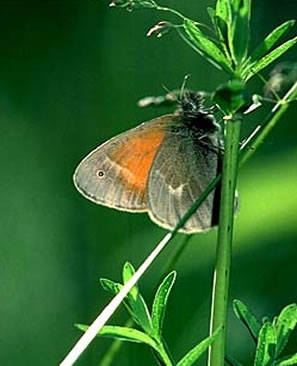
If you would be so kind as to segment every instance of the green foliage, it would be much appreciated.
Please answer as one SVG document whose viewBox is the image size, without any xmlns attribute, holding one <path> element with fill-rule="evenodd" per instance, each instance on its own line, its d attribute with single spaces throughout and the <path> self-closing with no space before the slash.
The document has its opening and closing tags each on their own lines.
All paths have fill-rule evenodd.
<svg viewBox="0 0 297 366">
<path fill-rule="evenodd" d="M 239 80 L 233 80 L 225 84 L 223 84 L 218 87 L 213 96 L 213 99 L 219 107 L 223 110 L 226 115 L 232 115 L 244 107 L 247 106 L 249 101 L 246 94 L 245 89 L 245 84 Z"/>
<path fill-rule="evenodd" d="M 297 43 L 297 36 L 277 46 L 276 44 L 295 23 L 291 19 L 272 31 L 252 53 L 249 49 L 250 37 L 251 0 L 217 0 L 215 8 L 208 8 L 212 29 L 184 16 L 176 10 L 161 6 L 153 0 L 116 0 L 109 5 L 121 7 L 130 11 L 144 8 L 148 8 L 173 14 L 181 20 L 181 25 L 162 20 L 149 30 L 148 35 L 155 35 L 159 38 L 174 29 L 185 42 L 196 52 L 201 55 L 213 65 L 228 74 L 229 82 L 219 86 L 213 94 L 213 100 L 223 113 L 225 118 L 223 168 L 222 173 L 209 186 L 201 196 L 201 202 L 193 206 L 186 215 L 182 218 L 173 232 L 174 235 L 195 210 L 220 179 L 222 180 L 219 227 L 218 232 L 215 287 L 213 293 L 213 310 L 211 328 L 215 330 L 210 336 L 195 346 L 178 362 L 176 366 L 190 366 L 211 346 L 209 366 L 222 366 L 224 362 L 226 329 L 226 321 L 229 279 L 233 233 L 235 191 L 239 161 L 240 133 L 244 110 L 252 104 L 246 94 L 246 82 L 272 63 Z M 134 286 L 124 301 L 125 305 L 134 321 L 142 330 L 116 326 L 104 326 L 97 335 L 129 341 L 148 344 L 152 349 L 160 365 L 170 366 L 175 364 L 163 337 L 162 329 L 168 298 L 176 278 L 176 272 L 171 272 L 161 283 L 155 295 L 151 313 L 137 286 Z M 297 322 L 296 305 L 294 304 L 284 309 L 274 321 L 268 320 L 261 324 L 243 302 L 235 301 L 234 310 L 237 316 L 245 325 L 257 344 L 254 362 L 254 366 L 292 365 L 296 358 L 296 354 L 280 358 L 280 357 Z M 121 291 L 123 285 L 103 278 L 101 282 L 103 287 L 115 295 Z M 123 284 L 127 283 L 136 272 L 130 263 L 126 263 L 123 270 Z M 227 359 L 229 365 L 240 365 L 236 360 Z M 87 330 L 86 326 L 79 325 L 80 330 Z"/>
<path fill-rule="evenodd" d="M 168 351 L 168 347 L 164 342 L 162 328 L 167 304 L 170 293 L 176 279 L 176 272 L 172 271 L 163 279 L 156 292 L 153 303 L 151 314 L 149 313 L 148 308 L 136 285 L 131 291 L 124 301 L 127 309 L 135 322 L 143 330 L 119 326 L 104 326 L 100 331 L 97 336 L 102 336 L 120 340 L 147 344 L 157 353 L 157 360 L 161 360 L 162 365 L 171 366 L 175 365 Z M 191 349 L 177 364 L 177 366 L 190 366 L 202 355 L 218 336 L 220 329 L 218 329 L 209 337 L 208 337 Z M 104 289 L 110 292 L 114 295 L 118 293 L 123 285 L 107 279 L 100 279 L 101 284 Z M 134 267 L 127 261 L 123 268 L 123 284 L 129 280 L 135 272 Z M 85 332 L 88 328 L 88 325 L 76 324 L 77 328 Z"/>
<path fill-rule="evenodd" d="M 285 347 L 292 332 L 295 328 L 297 323 L 297 304 L 291 304 L 284 308 L 281 312 L 279 316 L 275 318 L 273 324 L 275 328 L 277 337 L 277 345 L 276 356 L 278 357 L 281 353 Z"/>
<path fill-rule="evenodd" d="M 165 278 L 160 285 L 156 292 L 152 308 L 152 326 L 155 334 L 159 337 L 161 337 L 163 322 L 167 303 L 170 292 L 176 279 L 176 272 L 170 272 Z"/>
<path fill-rule="evenodd" d="M 116 326 L 104 326 L 98 335 L 98 336 L 102 336 L 121 340 L 139 343 L 143 343 L 146 344 L 155 349 L 158 350 L 158 348 L 155 341 L 150 337 L 143 332 L 140 331 L 136 329 L 126 327 Z M 76 324 L 77 328 L 85 332 L 88 328 L 88 326 L 81 324 Z"/>
<path fill-rule="evenodd" d="M 228 37 L 230 50 L 231 50 L 233 61 L 234 59 L 235 64 L 241 64 L 245 59 L 248 53 L 249 44 L 250 38 L 250 26 L 251 4 L 251 0 L 240 0 L 231 2 L 231 10 L 232 8 L 231 16 L 232 14 L 230 29 L 230 36 Z"/>
<path fill-rule="evenodd" d="M 295 20 L 289 20 L 274 29 L 260 44 L 253 52 L 250 56 L 246 63 L 247 64 L 251 64 L 251 65 L 259 60 L 268 53 L 281 37 L 285 35 L 288 31 L 288 30 L 292 28 L 295 23 Z"/>
<path fill-rule="evenodd" d="M 260 330 L 258 340 L 255 358 L 254 366 L 266 366 L 273 365 L 275 359 L 276 353 L 276 342 L 277 342 L 275 329 L 270 322 L 266 322 Z"/>
<path fill-rule="evenodd" d="M 201 342 L 188 352 L 177 364 L 177 366 L 190 366 L 194 364 L 207 349 L 214 341 L 222 330 L 219 327 L 212 335 Z"/>
<path fill-rule="evenodd" d="M 220 69 L 224 70 L 230 74 L 232 74 L 232 69 L 231 64 L 228 58 L 224 54 L 220 47 L 208 37 L 196 26 L 194 21 L 189 20 L 185 19 L 184 25 L 185 37 L 180 29 L 179 31 L 180 33 L 190 46 L 207 59 L 213 64 Z"/>
<path fill-rule="evenodd" d="M 295 353 L 295 354 L 287 356 L 276 361 L 275 366 L 296 366 L 297 362 L 297 353 Z"/>
<path fill-rule="evenodd" d="M 256 341 L 259 335 L 260 330 L 262 324 L 258 321 L 256 317 L 251 311 L 244 303 L 239 300 L 234 300 L 233 305 L 233 309 L 235 314 L 238 318 L 238 319 L 242 321 L 245 326 L 246 326 L 254 340 Z"/>
<path fill-rule="evenodd" d="M 212 27 L 212 31 L 215 35 L 215 38 L 209 36 L 204 30 L 206 27 L 184 16 L 175 10 L 159 6 L 155 1 L 151 0 L 115 0 L 111 5 L 125 8 L 129 10 L 135 10 L 141 8 L 151 8 L 162 11 L 172 12 L 183 20 L 183 24 L 175 27 L 180 36 L 197 52 L 218 68 L 225 71 L 232 78 L 238 78 L 244 81 L 248 81 L 252 77 L 272 63 L 288 50 L 295 45 L 297 41 L 296 37 L 274 48 L 275 45 L 286 33 L 295 24 L 295 20 L 291 20 L 284 23 L 273 30 L 249 56 L 250 30 L 251 8 L 251 0 L 217 0 L 215 8 L 208 7 L 208 12 L 211 19 Z M 167 30 L 174 28 L 174 24 L 167 22 L 160 22 L 148 32 L 149 35 L 156 33 L 158 37 L 169 32 Z"/>
<path fill-rule="evenodd" d="M 286 306 L 274 320 L 270 321 L 267 317 L 263 324 L 260 323 L 250 309 L 242 302 L 238 300 L 234 300 L 233 304 L 233 308 L 236 315 L 248 329 L 252 337 L 257 342 L 256 352 L 254 362 L 254 366 L 267 366 L 271 365 L 276 366 L 296 365 L 297 358 L 297 354 L 289 355 L 279 358 L 282 352 L 283 352 L 291 334 L 296 327 L 297 323 L 297 304 L 293 304 Z"/>
<path fill-rule="evenodd" d="M 130 292 L 128 296 L 124 301 L 124 303 L 127 309 L 135 322 L 145 330 L 148 334 L 152 334 L 152 329 L 151 320 L 147 306 L 137 287 L 138 286 L 134 286 Z M 100 279 L 101 284 L 104 289 L 110 292 L 115 295 L 120 291 L 123 286 L 122 284 L 119 284 L 107 279 Z M 123 285 L 131 278 L 135 271 L 132 265 L 128 262 L 126 262 L 123 268 Z"/>
<path fill-rule="evenodd" d="M 256 61 L 254 65 L 250 63 L 247 67 L 247 70 L 245 70 L 244 75 L 245 80 L 249 80 L 252 76 L 256 74 L 260 71 L 265 68 L 277 59 L 293 46 L 297 43 L 297 37 L 294 38 L 284 43 L 280 46 L 276 48 L 272 51 Z"/>
</svg>

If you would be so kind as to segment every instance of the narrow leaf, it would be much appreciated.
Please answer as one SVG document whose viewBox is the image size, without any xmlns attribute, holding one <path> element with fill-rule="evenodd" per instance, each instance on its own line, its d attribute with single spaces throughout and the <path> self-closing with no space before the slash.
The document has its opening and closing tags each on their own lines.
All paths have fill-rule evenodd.
<svg viewBox="0 0 297 366">
<path fill-rule="evenodd" d="M 232 10 L 231 15 L 233 11 L 234 12 L 238 12 L 241 6 L 242 6 L 242 2 L 244 1 L 240 0 L 231 0 L 231 8 Z"/>
<path fill-rule="evenodd" d="M 220 40 L 222 49 L 230 65 L 232 64 L 232 59 L 230 54 L 231 54 L 229 47 L 228 49 L 229 44 L 228 39 L 228 35 L 229 31 L 228 30 L 228 26 L 226 22 L 221 17 L 216 15 L 215 17 L 216 27 L 219 39 Z"/>
<path fill-rule="evenodd" d="M 276 356 L 278 357 L 281 353 L 285 347 L 292 332 L 296 326 L 297 322 L 297 306 L 296 304 L 292 304 L 287 306 L 281 311 L 281 312 L 276 321 L 275 327 L 276 331 L 277 339 L 277 345 Z"/>
<path fill-rule="evenodd" d="M 217 32 L 217 27 L 215 17 L 216 17 L 216 13 L 214 9 L 211 7 L 207 7 L 207 10 L 215 32 Z"/>
<path fill-rule="evenodd" d="M 216 15 L 223 19 L 227 25 L 228 23 L 229 25 L 231 18 L 231 11 L 230 0 L 217 0 L 216 5 Z"/>
<path fill-rule="evenodd" d="M 297 353 L 294 354 L 289 356 L 287 356 L 278 360 L 275 364 L 275 366 L 292 366 L 297 365 Z"/>
<path fill-rule="evenodd" d="M 152 309 L 152 326 L 155 334 L 159 337 L 161 336 L 163 322 L 165 314 L 167 301 L 172 288 L 176 278 L 176 272 L 174 271 L 169 273 L 162 282 L 157 290 L 156 294 L 154 298 Z"/>
<path fill-rule="evenodd" d="M 108 279 L 102 278 L 100 279 L 100 283 L 104 290 L 111 292 L 114 296 L 115 295 L 120 291 L 123 286 L 120 284 Z"/>
<path fill-rule="evenodd" d="M 246 81 L 252 77 L 255 74 L 266 67 L 278 58 L 293 46 L 297 43 L 297 37 L 294 38 L 284 43 L 275 49 L 265 56 L 258 62 L 249 70 L 247 70 L 245 78 Z"/>
<path fill-rule="evenodd" d="M 122 284 L 114 282 L 114 281 L 108 279 L 102 278 L 100 280 L 101 285 L 103 288 L 104 289 L 115 295 L 119 293 L 123 286 Z M 137 318 L 136 318 L 129 301 L 129 293 L 128 296 L 123 300 L 124 305 L 133 319 L 138 323 L 139 323 Z"/>
<path fill-rule="evenodd" d="M 234 312 L 238 319 L 242 321 L 245 326 L 246 326 L 252 337 L 256 342 L 262 325 L 260 322 L 252 312 L 244 303 L 239 300 L 234 300 L 233 304 L 233 308 Z"/>
<path fill-rule="evenodd" d="M 285 22 L 273 30 L 263 41 L 254 51 L 251 55 L 250 58 L 249 62 L 253 63 L 254 62 L 260 60 L 263 56 L 267 54 L 268 51 L 272 49 L 272 48 L 281 37 L 295 24 L 295 20 L 290 20 Z"/>
<path fill-rule="evenodd" d="M 130 292 L 127 298 L 128 306 L 128 310 L 132 309 L 131 310 L 133 319 L 137 322 L 137 324 L 143 328 L 149 335 L 152 330 L 151 324 L 151 320 L 147 305 L 146 305 L 145 301 L 139 291 L 137 286 L 134 286 Z M 126 284 L 135 273 L 135 269 L 130 262 L 126 262 L 123 268 L 123 283 Z"/>
<path fill-rule="evenodd" d="M 219 333 L 221 330 L 221 328 L 218 328 L 213 334 L 205 339 L 189 351 L 177 364 L 177 366 L 190 366 L 194 364 L 213 342 L 217 337 Z"/>
<path fill-rule="evenodd" d="M 177 28 L 179 32 L 183 37 L 191 46 L 194 49 L 208 59 L 212 63 L 219 68 L 223 69 L 227 72 L 232 75 L 233 71 L 231 67 L 231 64 L 219 47 L 212 41 L 203 34 L 200 29 L 196 26 L 194 22 L 186 19 L 184 23 L 185 35 Z"/>
<path fill-rule="evenodd" d="M 144 333 L 138 330 L 131 328 L 124 327 L 118 326 L 104 326 L 101 330 L 97 335 L 97 336 L 101 336 L 133 342 L 140 343 L 144 343 L 148 345 L 157 350 L 158 348 L 156 343 L 154 340 Z M 87 331 L 88 327 L 87 325 L 80 324 L 76 324 L 77 328 L 83 331 Z"/>
<path fill-rule="evenodd" d="M 135 270 L 133 266 L 130 262 L 126 262 L 123 267 L 123 272 L 122 276 L 123 280 L 123 284 L 126 284 L 128 282 L 135 272 Z"/>
<path fill-rule="evenodd" d="M 251 0 L 240 0 L 233 11 L 232 18 L 232 48 L 235 60 L 239 63 L 247 56 L 250 37 L 250 20 Z"/>
<path fill-rule="evenodd" d="M 254 366 L 273 366 L 275 360 L 276 350 L 276 333 L 274 328 L 270 322 L 266 322 L 262 327 L 259 334 L 258 342 L 257 346 L 255 359 Z"/>
<path fill-rule="evenodd" d="M 135 270 L 133 266 L 130 262 L 126 262 L 123 267 L 122 277 L 123 279 L 123 284 L 125 284 L 128 282 L 135 272 Z M 130 293 L 133 298 L 136 298 L 138 294 L 138 289 L 136 285 L 131 289 Z"/>
<path fill-rule="evenodd" d="M 134 320 L 147 332 L 145 333 L 151 334 L 152 330 L 151 319 L 146 302 L 143 298 L 139 292 L 136 299 L 130 298 L 129 299 L 129 304 L 131 307 Z"/>
<path fill-rule="evenodd" d="M 226 22 L 221 17 L 217 16 L 215 18 L 216 24 L 218 31 L 220 40 L 222 41 L 225 48 L 228 43 L 228 27 Z"/>
<path fill-rule="evenodd" d="M 126 297 L 123 302 L 126 308 L 134 321 L 148 333 L 150 334 L 152 330 L 151 327 L 151 321 L 147 306 L 143 298 L 138 291 L 137 287 L 134 287 Z M 122 284 L 116 283 L 108 279 L 101 278 L 100 282 L 103 288 L 108 291 L 115 295 L 120 291 L 123 286 Z M 133 268 L 131 264 L 127 262 L 124 266 L 123 271 L 123 277 L 124 281 L 128 281 L 130 276 L 133 274 Z"/>
</svg>

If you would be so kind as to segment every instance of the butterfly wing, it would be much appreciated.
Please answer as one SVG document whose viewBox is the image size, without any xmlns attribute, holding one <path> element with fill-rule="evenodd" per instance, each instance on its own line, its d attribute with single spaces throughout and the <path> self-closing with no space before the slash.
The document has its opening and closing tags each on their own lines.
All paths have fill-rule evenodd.
<svg viewBox="0 0 297 366">
<path fill-rule="evenodd" d="M 218 147 L 218 137 L 211 138 L 207 136 L 200 140 L 196 135 L 186 128 L 177 128 L 165 136 L 161 147 L 156 155 L 149 177 L 148 188 L 148 205 L 150 218 L 159 225 L 167 229 L 173 229 L 179 221 L 216 176 L 220 167 L 220 156 Z M 215 189 L 207 198 L 187 222 L 181 232 L 191 233 L 208 230 L 217 223 L 218 207 L 218 199 L 219 189 Z"/>
<path fill-rule="evenodd" d="M 172 115 L 167 115 L 144 123 L 109 140 L 90 153 L 78 166 L 74 174 L 74 183 L 79 192 L 87 198 L 96 203 L 122 210 L 134 212 L 138 212 L 147 211 L 147 198 L 146 194 L 148 177 L 153 162 L 157 152 L 166 135 L 167 131 L 172 119 Z"/>
</svg>

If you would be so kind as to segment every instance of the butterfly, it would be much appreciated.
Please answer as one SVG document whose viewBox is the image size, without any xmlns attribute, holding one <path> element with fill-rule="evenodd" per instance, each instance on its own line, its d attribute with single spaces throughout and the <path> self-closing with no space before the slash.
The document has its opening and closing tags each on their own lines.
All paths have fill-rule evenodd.
<svg viewBox="0 0 297 366">
<path fill-rule="evenodd" d="M 191 91 L 185 91 L 179 101 L 179 108 L 175 113 L 164 115 L 141 124 L 108 140 L 87 155 L 76 168 L 74 175 L 74 184 L 78 191 L 85 197 L 93 202 L 119 210 L 138 213 L 147 212 L 152 221 L 163 228 L 172 230 L 210 183 L 221 170 L 222 160 L 222 148 L 220 128 L 213 115 L 211 110 L 203 107 L 203 99 L 199 93 Z M 218 223 L 219 194 L 220 190 L 218 186 L 207 198 L 180 231 L 189 234 L 208 230 Z"/>
</svg>

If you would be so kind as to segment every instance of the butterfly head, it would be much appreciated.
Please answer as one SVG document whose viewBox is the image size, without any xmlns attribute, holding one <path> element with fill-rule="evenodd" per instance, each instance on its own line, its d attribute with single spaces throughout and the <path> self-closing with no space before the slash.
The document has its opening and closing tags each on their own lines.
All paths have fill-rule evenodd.
<svg viewBox="0 0 297 366">
<path fill-rule="evenodd" d="M 197 130 L 197 132 L 203 135 L 212 135 L 220 130 L 220 126 L 215 120 L 214 116 L 211 110 L 203 106 L 204 98 L 201 93 L 192 91 L 185 91 L 182 96 L 178 101 L 179 105 L 178 113 L 182 122 L 186 125 Z"/>
</svg>

